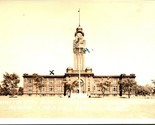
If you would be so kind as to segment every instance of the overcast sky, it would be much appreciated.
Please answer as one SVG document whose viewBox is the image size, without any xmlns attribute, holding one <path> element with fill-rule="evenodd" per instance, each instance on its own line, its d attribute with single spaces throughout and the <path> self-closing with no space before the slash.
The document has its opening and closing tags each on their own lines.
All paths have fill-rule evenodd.
<svg viewBox="0 0 155 125">
<path fill-rule="evenodd" d="M 94 75 L 120 75 L 122 72 L 128 75 L 132 73 L 136 74 L 136 81 L 140 84 L 151 83 L 151 79 L 155 79 L 155 56 L 154 58 L 155 50 L 155 2 L 150 0 L 100 0 L 41 0 L 17 0 L 11 1 L 1 0 L 0 3 L 0 80 L 2 81 L 4 72 L 12 73 L 15 72 L 21 77 L 21 86 L 23 82 L 22 76 L 24 72 L 30 74 L 36 73 L 45 75 L 49 75 L 49 70 L 54 70 L 55 75 L 64 75 L 66 68 L 70 66 L 73 67 L 73 46 L 74 34 L 79 22 L 78 9 L 80 8 L 81 19 L 80 22 L 84 32 L 87 48 L 94 50 L 92 52 L 85 55 L 86 61 L 85 67 L 92 67 Z"/>
</svg>

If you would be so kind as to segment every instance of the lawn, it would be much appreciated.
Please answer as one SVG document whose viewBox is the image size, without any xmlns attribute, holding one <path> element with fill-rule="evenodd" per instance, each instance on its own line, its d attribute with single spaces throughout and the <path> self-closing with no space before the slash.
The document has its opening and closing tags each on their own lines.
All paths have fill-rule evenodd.
<svg viewBox="0 0 155 125">
<path fill-rule="evenodd" d="M 53 97 L 47 96 L 43 97 L 37 96 L 19 96 L 16 98 L 10 98 L 7 96 L 0 96 L 0 118 L 84 118 L 111 119 L 155 119 L 155 97 L 138 97 L 124 98 L 109 96 L 111 97 L 97 98 L 81 98 Z"/>
</svg>

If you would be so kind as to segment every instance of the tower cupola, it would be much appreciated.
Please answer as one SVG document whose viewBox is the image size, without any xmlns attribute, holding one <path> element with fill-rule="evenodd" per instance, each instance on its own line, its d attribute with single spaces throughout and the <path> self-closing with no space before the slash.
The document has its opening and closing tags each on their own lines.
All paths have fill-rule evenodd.
<svg viewBox="0 0 155 125">
<path fill-rule="evenodd" d="M 84 33 L 82 27 L 80 27 L 80 24 L 76 29 L 75 35 L 76 37 L 77 33 L 81 33 L 84 38 Z"/>
</svg>

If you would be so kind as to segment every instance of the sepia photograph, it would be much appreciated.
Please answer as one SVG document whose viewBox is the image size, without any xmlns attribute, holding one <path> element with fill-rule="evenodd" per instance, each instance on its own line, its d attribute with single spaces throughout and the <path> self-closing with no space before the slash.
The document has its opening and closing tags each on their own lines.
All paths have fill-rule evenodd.
<svg viewBox="0 0 155 125">
<path fill-rule="evenodd" d="M 0 124 L 91 124 L 143 124 L 155 124 L 155 60 L 154 56 L 155 52 L 155 0 L 0 0 Z"/>
</svg>

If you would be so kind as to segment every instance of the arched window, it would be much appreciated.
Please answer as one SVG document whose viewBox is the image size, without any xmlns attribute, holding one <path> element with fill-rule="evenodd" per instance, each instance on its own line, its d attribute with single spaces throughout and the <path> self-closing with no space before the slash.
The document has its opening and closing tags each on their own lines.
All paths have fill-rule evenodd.
<svg viewBox="0 0 155 125">
<path fill-rule="evenodd" d="M 116 88 L 114 86 L 113 91 L 116 91 Z"/>
</svg>

